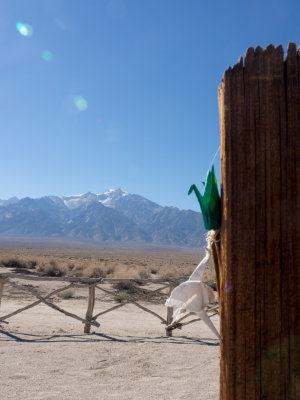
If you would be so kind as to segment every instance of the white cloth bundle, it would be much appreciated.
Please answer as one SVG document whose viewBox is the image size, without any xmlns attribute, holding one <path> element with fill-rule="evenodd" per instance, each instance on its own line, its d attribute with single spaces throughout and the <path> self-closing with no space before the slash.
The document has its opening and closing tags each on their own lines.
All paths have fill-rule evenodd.
<svg viewBox="0 0 300 400">
<path fill-rule="evenodd" d="M 215 300 L 215 296 L 212 289 L 201 281 L 204 270 L 210 258 L 210 240 L 206 249 L 206 255 L 191 275 L 188 281 L 182 283 L 173 290 L 170 296 L 166 301 L 165 305 L 168 307 L 173 307 L 173 318 L 172 323 L 176 322 L 182 317 L 188 313 L 193 313 L 198 315 L 208 326 L 221 341 L 220 336 L 204 309 L 207 305 Z"/>
<path fill-rule="evenodd" d="M 168 307 L 173 307 L 174 311 L 173 316 L 173 321 L 177 321 L 179 319 L 185 314 L 189 312 L 197 313 L 202 310 L 205 306 L 214 301 L 215 297 L 212 289 L 200 281 L 193 281 L 189 280 L 184 282 L 175 288 L 172 292 L 170 296 L 167 300 L 165 304 Z"/>
</svg>

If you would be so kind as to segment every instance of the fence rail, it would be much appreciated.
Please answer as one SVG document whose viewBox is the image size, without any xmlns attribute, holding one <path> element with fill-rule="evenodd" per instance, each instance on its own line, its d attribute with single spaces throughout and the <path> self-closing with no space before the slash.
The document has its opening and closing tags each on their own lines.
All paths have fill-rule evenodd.
<svg viewBox="0 0 300 400">
<path fill-rule="evenodd" d="M 91 326 L 100 327 L 100 323 L 96 320 L 101 316 L 129 304 L 133 304 L 140 309 L 153 315 L 165 325 L 166 335 L 171 337 L 173 329 L 180 329 L 184 326 L 200 320 L 200 318 L 193 319 L 184 323 L 181 321 L 193 314 L 188 314 L 175 323 L 172 323 L 172 308 L 168 307 L 166 317 L 162 316 L 145 306 L 139 303 L 133 293 L 126 293 L 126 298 L 120 300 L 121 302 L 106 310 L 94 314 L 95 299 L 96 289 L 107 294 L 113 299 L 120 293 L 122 289 L 103 288 L 104 285 L 124 283 L 130 283 L 133 287 L 137 289 L 139 284 L 145 286 L 150 284 L 163 286 L 153 289 L 143 289 L 140 294 L 141 300 L 157 296 L 167 297 L 174 287 L 189 278 L 185 276 L 180 277 L 139 279 L 129 278 L 89 278 L 67 277 L 48 277 L 15 273 L 0 273 L 0 307 L 5 285 L 9 285 L 17 289 L 28 292 L 32 295 L 37 298 L 37 300 L 8 314 L 0 316 L 0 323 L 8 324 L 8 319 L 41 303 L 67 316 L 75 319 L 84 324 L 84 333 L 90 333 Z M 88 304 L 85 319 L 54 304 L 52 297 L 67 290 L 75 287 L 79 288 L 86 287 L 88 290 Z M 68 282 L 66 286 L 56 289 L 45 295 L 41 295 L 37 288 L 18 282 L 21 281 Z M 209 305 L 207 310 L 210 317 L 218 313 L 218 305 Z"/>
</svg>

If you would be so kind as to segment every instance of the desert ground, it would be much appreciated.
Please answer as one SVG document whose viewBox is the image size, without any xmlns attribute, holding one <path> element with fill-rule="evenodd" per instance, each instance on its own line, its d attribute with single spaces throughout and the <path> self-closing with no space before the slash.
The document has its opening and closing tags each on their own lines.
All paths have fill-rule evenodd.
<svg viewBox="0 0 300 400">
<path fill-rule="evenodd" d="M 1 368 L 0 387 L 0 399 L 44 400 L 49 399 L 104 399 L 192 399 L 203 400 L 218 399 L 219 387 L 219 342 L 201 320 L 173 331 L 173 337 L 167 337 L 164 325 L 154 316 L 138 308 L 133 304 L 128 304 L 102 316 L 98 320 L 100 327 L 91 326 L 91 334 L 84 334 L 82 322 L 69 317 L 42 303 L 8 319 L 9 324 L 0 323 L 0 364 Z M 112 264 L 114 274 L 129 273 L 131 264 L 134 277 L 139 269 L 151 276 L 163 276 L 168 269 L 168 274 L 180 275 L 191 272 L 201 259 L 201 252 L 180 249 L 172 252 L 124 249 L 118 251 L 110 249 L 88 251 L 57 248 L 47 249 L 42 248 L 5 246 L 0 249 L 0 261 L 12 258 L 20 260 L 36 260 L 38 264 L 50 262 L 57 265 L 72 262 L 75 266 L 82 263 L 87 258 L 84 270 L 99 261 L 106 272 L 112 273 Z M 84 318 L 87 308 L 88 288 L 75 288 L 69 296 L 54 296 L 51 300 L 60 307 Z M 37 300 L 31 294 L 5 284 L 0 309 L 0 317 Z M 139 299 L 139 303 L 165 318 L 167 313 L 163 296 L 153 299 Z M 117 300 L 97 290 L 94 314 L 118 304 Z M 28 282 L 45 295 L 65 283 L 60 282 Z M 219 330 L 219 319 L 217 315 L 211 319 Z M 13 270 L 1 265 L 0 272 Z"/>
</svg>

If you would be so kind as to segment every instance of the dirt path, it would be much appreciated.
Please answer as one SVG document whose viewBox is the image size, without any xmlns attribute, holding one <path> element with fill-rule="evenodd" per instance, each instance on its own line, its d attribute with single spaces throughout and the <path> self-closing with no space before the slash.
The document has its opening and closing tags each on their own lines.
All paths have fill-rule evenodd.
<svg viewBox="0 0 300 400">
<path fill-rule="evenodd" d="M 164 327 L 156 318 L 130 304 L 111 313 L 106 314 L 100 319 L 101 327 L 92 330 L 92 335 L 83 335 L 83 326 L 80 322 L 64 316 L 44 305 L 40 305 L 10 319 L 9 325 L 2 324 L 0 330 L 0 398 L 4 400 L 14 399 L 31 400 L 59 400 L 70 399 L 74 400 L 91 399 L 104 400 L 120 399 L 147 400 L 162 399 L 217 400 L 219 387 L 219 343 L 201 321 L 174 332 L 173 338 L 166 338 Z M 60 305 L 72 312 L 84 316 L 86 309 L 86 299 L 71 299 L 62 301 Z M 1 307 L 1 315 L 29 303 L 25 299 L 21 300 L 4 298 Z M 163 305 L 150 305 L 153 310 L 165 317 L 166 311 Z M 96 311 L 107 308 L 112 304 L 97 303 Z M 218 328 L 218 317 L 214 316 L 213 321 Z"/>
</svg>

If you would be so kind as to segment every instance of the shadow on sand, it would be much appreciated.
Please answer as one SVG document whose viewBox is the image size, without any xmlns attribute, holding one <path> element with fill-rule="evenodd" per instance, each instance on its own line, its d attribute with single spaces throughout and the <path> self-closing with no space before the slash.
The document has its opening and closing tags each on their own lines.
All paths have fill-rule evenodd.
<svg viewBox="0 0 300 400">
<path fill-rule="evenodd" d="M 106 335 L 102 333 L 80 334 L 57 334 L 48 336 L 14 331 L 9 331 L 0 329 L 0 342 L 43 343 L 57 343 L 61 342 L 72 343 L 81 343 L 104 342 L 134 343 L 144 343 L 167 344 L 176 344 L 187 345 L 194 344 L 209 346 L 219 346 L 219 339 L 200 338 L 183 336 L 171 337 L 166 337 L 162 336 L 156 337 L 123 336 L 113 335 L 115 336 Z"/>
</svg>

